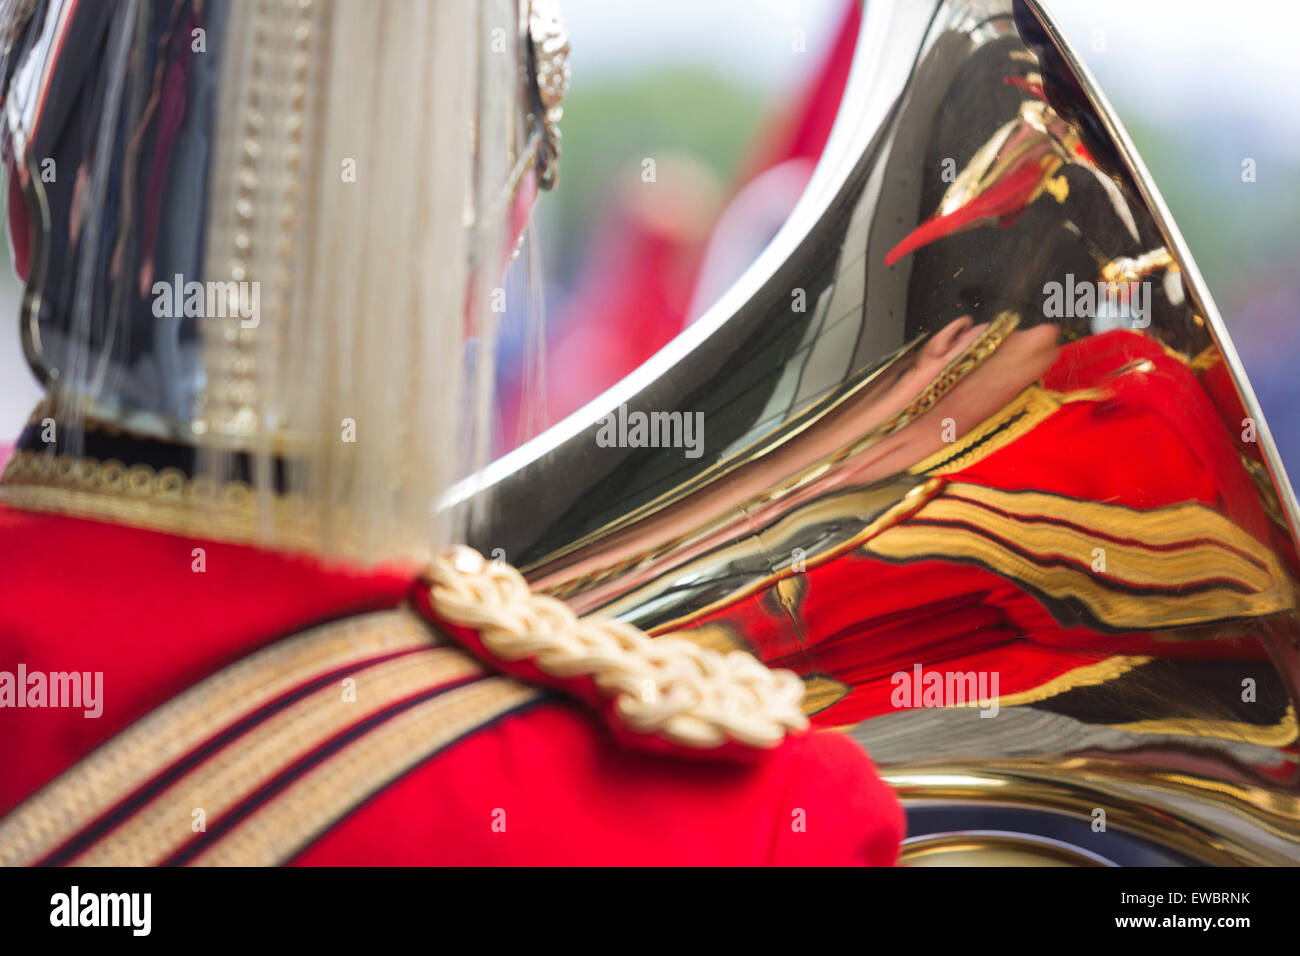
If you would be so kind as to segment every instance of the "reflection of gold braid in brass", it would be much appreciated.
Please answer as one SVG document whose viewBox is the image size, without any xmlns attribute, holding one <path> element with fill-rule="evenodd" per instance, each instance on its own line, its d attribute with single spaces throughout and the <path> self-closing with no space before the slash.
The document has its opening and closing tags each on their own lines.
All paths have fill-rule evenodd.
<svg viewBox="0 0 1300 956">
<path fill-rule="evenodd" d="M 1013 312 L 1005 311 L 998 314 L 976 341 L 946 367 L 912 402 L 890 419 L 875 428 L 853 446 L 853 451 L 859 450 L 867 445 L 896 432 L 934 407 L 952 388 L 993 354 L 1019 323 L 1019 316 Z"/>
<path fill-rule="evenodd" d="M 578 618 L 566 605 L 551 597 L 533 593 L 519 572 L 504 562 L 489 562 L 471 548 L 459 547 L 431 562 L 429 599 L 436 614 L 449 623 L 476 629 L 487 652 L 505 661 L 527 660 L 548 676 L 564 679 L 590 677 L 602 694 L 615 698 L 615 712 L 622 723 L 637 733 L 656 733 L 681 746 L 706 750 L 733 742 L 756 749 L 777 746 L 788 733 L 808 727 L 802 709 L 803 683 L 792 671 L 772 670 L 742 650 L 723 654 L 674 637 L 650 638 L 634 626 L 614 619 Z"/>
<path fill-rule="evenodd" d="M 805 482 L 810 475 L 823 473 L 827 466 L 839 463 L 900 429 L 929 410 L 960 381 L 992 355 L 1019 323 L 1019 315 L 1008 311 L 999 313 L 977 340 L 955 359 L 918 395 L 901 411 L 857 440 L 785 479 L 752 500 L 785 493 Z M 674 537 L 669 541 L 547 588 L 545 592 L 562 599 L 588 590 L 620 574 L 656 559 L 690 538 L 691 532 Z"/>
</svg>

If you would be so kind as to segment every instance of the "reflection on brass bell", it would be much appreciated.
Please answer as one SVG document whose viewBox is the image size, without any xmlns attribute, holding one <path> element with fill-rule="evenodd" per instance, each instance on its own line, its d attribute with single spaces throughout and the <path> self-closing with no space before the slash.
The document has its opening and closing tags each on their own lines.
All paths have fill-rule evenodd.
<svg viewBox="0 0 1300 956">
<path fill-rule="evenodd" d="M 1032 1 L 870 3 L 836 126 L 809 187 L 778 237 L 705 315 L 627 380 L 460 487 L 460 497 L 486 496 L 476 547 L 503 548 L 537 586 L 584 612 L 612 613 L 652 631 L 747 651 L 804 677 L 807 709 L 821 727 L 848 728 L 881 765 L 910 811 L 904 863 L 1300 863 L 1297 733 L 1296 502 L 1248 382 L 1199 271 L 1118 120 L 1056 27 Z M 703 451 L 596 441 L 604 420 L 621 414 L 703 416 Z M 790 310 L 794 289 L 806 292 L 807 311 Z"/>
</svg>

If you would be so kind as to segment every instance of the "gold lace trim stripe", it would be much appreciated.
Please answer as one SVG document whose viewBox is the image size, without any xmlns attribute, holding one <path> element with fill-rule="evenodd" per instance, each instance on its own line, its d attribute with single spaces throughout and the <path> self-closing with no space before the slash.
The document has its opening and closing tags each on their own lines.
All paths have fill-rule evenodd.
<svg viewBox="0 0 1300 956">
<path fill-rule="evenodd" d="M 1059 410 L 1062 404 L 1058 396 L 1036 385 L 1031 385 L 1018 394 L 1012 401 L 964 435 L 954 444 L 939 451 L 908 469 L 912 474 L 945 475 L 960 471 L 1014 442 Z"/>
<path fill-rule="evenodd" d="M 803 708 L 805 713 L 811 716 L 827 709 L 841 700 L 851 692 L 852 688 L 839 680 L 824 674 L 815 674 L 804 677 L 805 689 Z"/>
<path fill-rule="evenodd" d="M 952 444 L 908 469 L 910 473 L 932 476 L 953 474 L 963 470 L 1006 447 L 1033 430 L 1064 406 L 1075 402 L 1107 400 L 1114 394 L 1106 388 L 1080 389 L 1068 392 L 1054 392 L 1036 383 L 1027 387 L 1008 403 Z"/>
<path fill-rule="evenodd" d="M 1105 684 L 1153 660 L 1150 656 L 1128 655 L 1114 655 L 1103 660 L 1078 666 L 1027 690 L 997 697 L 995 702 L 999 708 L 1007 708 L 1035 703 L 1077 689 Z M 965 707 L 987 707 L 992 701 L 970 701 Z M 849 724 L 833 728 L 848 732 L 858 725 Z"/>
<path fill-rule="evenodd" d="M 1207 347 L 1189 360 L 1180 353 L 1172 353 L 1195 371 L 1202 372 L 1207 370 L 1222 361 L 1222 352 L 1216 344 Z"/>
<path fill-rule="evenodd" d="M 1077 689 L 1102 685 L 1116 679 L 1133 670 L 1150 662 L 1153 658 L 1149 656 L 1131 655 L 1116 655 L 1097 662 L 1076 667 L 1029 690 L 1001 696 L 996 700 L 999 707 L 1011 707 L 1038 702 Z"/>
<path fill-rule="evenodd" d="M 1243 741 L 1261 746 L 1284 747 L 1294 743 L 1300 735 L 1300 729 L 1293 704 L 1288 704 L 1283 716 L 1276 724 L 1269 726 L 1252 724 L 1240 721 L 1220 720 L 1210 720 L 1195 718 L 1166 718 L 1137 721 L 1109 725 L 1116 729 L 1136 733 L 1199 736 L 1211 736 L 1223 739 Z"/>
<path fill-rule="evenodd" d="M 1143 511 L 1041 493 L 1012 493 L 954 483 L 908 520 L 881 533 L 863 545 L 868 552 L 893 560 L 943 559 L 972 561 L 1057 600 L 1077 600 L 1100 622 L 1117 629 L 1147 629 L 1179 626 L 1232 618 L 1262 616 L 1294 608 L 1294 588 L 1273 553 L 1211 509 L 1193 504 Z M 1048 523 L 1036 527 L 950 497 L 948 493 L 990 503 L 1003 511 L 1030 518 L 1048 515 L 1113 536 L 1107 537 Z M 1169 589 L 1167 593 L 1128 594 L 1122 588 L 1154 583 Z M 1230 572 L 1238 575 L 1232 583 L 1248 592 L 1224 585 L 1178 590 L 1222 579 Z M 1097 547 L 1106 555 L 1106 574 L 1090 571 Z M 1168 547 L 1163 551 L 1116 543 L 1116 537 Z M 934 526 L 921 523 L 930 518 L 963 523 Z M 998 538 L 1014 541 L 1031 554 L 1022 554 Z M 1048 563 L 1066 555 L 1078 566 Z"/>
<path fill-rule="evenodd" d="M 405 610 L 377 612 L 323 625 L 277 643 L 227 667 L 153 711 L 86 757 L 0 820 L 0 865 L 30 865 L 40 860 L 151 779 L 225 727 L 294 688 L 324 674 L 354 666 L 374 657 L 440 644 L 440 639 L 420 618 Z"/>
<path fill-rule="evenodd" d="M 513 709 L 540 698 L 542 693 L 507 678 L 489 678 L 439 695 L 398 714 L 328 757 L 218 838 L 191 861 L 192 865 L 266 866 L 287 863 L 323 832 L 377 792 L 451 743 Z"/>
<path fill-rule="evenodd" d="M 1294 742 L 1300 734 L 1294 706 L 1289 703 L 1281 719 L 1274 725 L 1257 725 L 1239 721 L 1211 720 L 1195 717 L 1166 718 L 1106 724 L 1113 729 L 1140 734 L 1181 735 L 1194 737 L 1207 736 L 1271 747 L 1284 747 Z M 1154 659 L 1146 656 L 1116 655 L 1101 661 L 1074 668 L 1034 688 L 998 697 L 997 706 L 1006 708 L 1037 703 L 1073 690 L 1108 683 Z M 844 725 L 830 729 L 848 732 L 858 725 Z"/>
<path fill-rule="evenodd" d="M 192 822 L 194 811 L 201 809 L 209 826 L 285 769 L 343 731 L 424 690 L 482 674 L 482 669 L 460 650 L 442 646 L 406 655 L 347 675 L 354 684 L 355 697 L 347 699 L 342 681 L 331 683 L 269 717 L 171 784 L 73 861 L 75 865 L 112 866 L 144 866 L 162 863 L 193 839 Z"/>
<path fill-rule="evenodd" d="M 1122 586 L 1168 590 L 1184 588 L 1212 581 L 1226 582 L 1255 593 L 1269 589 L 1277 578 L 1267 568 L 1244 557 L 1239 551 L 1212 540 L 1188 540 L 1170 543 L 1158 548 L 1118 541 L 1111 537 L 1032 516 L 1006 516 L 956 498 L 941 497 L 932 502 L 921 518 L 932 522 L 973 524 L 984 533 L 1014 544 L 1017 550 L 1028 551 L 1041 560 L 1059 559 L 1087 568 L 1093 563 L 1095 549 L 1103 549 L 1107 571 L 1097 573 L 1100 579 Z M 1152 542 L 1171 525 L 1188 520 L 1186 515 L 1153 512 L 1147 522 L 1152 534 L 1143 538 Z"/>
<path fill-rule="evenodd" d="M 1261 566 L 1275 565 L 1271 551 L 1229 519 L 1204 504 L 1189 502 L 1145 510 L 1040 491 L 1008 491 L 975 484 L 954 482 L 946 486 L 945 494 L 973 501 L 1006 513 L 1030 518 L 1041 517 L 1091 529 L 1118 541 L 1141 542 L 1148 545 L 1182 544 L 1201 539 L 1209 540 L 1248 556 Z"/>
<path fill-rule="evenodd" d="M 0 479 L 0 502 L 19 509 L 121 523 L 183 536 L 233 542 L 259 540 L 264 536 L 264 517 L 274 532 L 275 543 L 284 548 L 311 549 L 318 540 L 319 518 L 302 497 L 278 494 L 268 497 L 265 517 L 260 510 L 258 497 L 252 486 L 238 481 L 221 485 L 193 479 L 175 467 L 158 470 L 143 464 L 125 465 L 122 461 L 55 456 L 42 452 L 18 451 L 11 456 Z"/>
<path fill-rule="evenodd" d="M 946 526 L 941 528 L 901 527 L 867 544 L 868 550 L 883 557 L 902 560 L 929 558 L 972 561 L 1057 600 L 1076 599 L 1100 622 L 1117 629 L 1148 629 L 1192 624 L 1238 617 L 1256 617 L 1290 609 L 1294 602 L 1277 587 L 1262 593 L 1248 594 L 1221 588 L 1189 594 L 1133 595 L 1108 589 L 1095 577 L 1072 568 L 1040 565 L 1031 559 L 1012 551 L 977 532 Z"/>
</svg>

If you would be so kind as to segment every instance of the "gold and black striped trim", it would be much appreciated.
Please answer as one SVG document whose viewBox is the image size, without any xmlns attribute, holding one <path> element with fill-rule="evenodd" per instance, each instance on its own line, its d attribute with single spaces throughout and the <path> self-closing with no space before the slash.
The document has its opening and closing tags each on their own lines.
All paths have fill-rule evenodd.
<svg viewBox="0 0 1300 956">
<path fill-rule="evenodd" d="M 1085 401 L 1102 401 L 1112 396 L 1107 389 L 1082 389 L 1064 393 L 1051 391 L 1036 383 L 1025 388 L 1004 406 L 950 445 L 908 469 L 910 473 L 928 476 L 949 475 L 965 469 L 1013 443 L 1033 430 L 1067 404 Z"/>
<path fill-rule="evenodd" d="M 1041 702 L 1060 695 L 1083 688 L 1102 686 L 1110 683 L 1122 676 L 1150 662 L 1152 657 L 1137 655 L 1114 655 L 1095 662 L 1076 666 L 1061 674 L 1027 690 L 1001 696 L 996 699 L 998 707 L 1012 707 Z"/>
<path fill-rule="evenodd" d="M 1009 403 L 951 445 L 909 468 L 910 473 L 929 476 L 950 474 L 967 467 L 1017 440 L 1059 409 L 1061 404 L 1057 396 L 1036 385 L 1031 385 L 1022 391 Z"/>
<path fill-rule="evenodd" d="M 1081 609 L 1101 627 L 1116 630 L 1144 630 L 1274 614 L 1295 608 L 1294 586 L 1273 552 L 1216 511 L 1198 503 L 1184 503 L 1146 511 L 1041 492 L 1008 492 L 965 483 L 951 483 L 915 514 L 864 543 L 865 551 L 893 561 L 936 559 L 974 563 L 1021 583 L 1053 604 Z"/>
<path fill-rule="evenodd" d="M 484 671 L 462 652 L 450 647 L 435 647 L 396 657 L 349 674 L 350 694 L 335 680 L 258 723 L 159 792 L 70 862 L 79 865 L 112 866 L 158 865 L 170 859 L 195 838 L 190 826 L 195 811 L 201 810 L 206 821 L 217 822 L 257 790 L 340 734 L 417 694 L 483 676 Z"/>
<path fill-rule="evenodd" d="M 377 662 L 441 645 L 441 640 L 423 620 L 406 609 L 362 615 L 323 625 L 284 639 L 221 670 L 128 727 L 37 792 L 0 821 L 0 865 L 28 865 L 45 860 L 165 771 L 247 716 L 274 705 L 294 689 Z"/>
<path fill-rule="evenodd" d="M 29 511 L 120 523 L 178 535 L 240 543 L 259 539 L 265 519 L 270 521 L 278 546 L 309 550 L 318 539 L 319 517 L 308 506 L 304 497 L 277 492 L 268 498 L 265 515 L 252 485 L 237 480 L 220 484 L 190 477 L 183 469 L 105 459 L 20 450 L 13 453 L 0 476 L 0 503 Z"/>
<path fill-rule="evenodd" d="M 507 678 L 499 677 L 476 681 L 439 694 L 406 709 L 329 755 L 183 862 L 192 865 L 266 866 L 288 863 L 329 828 L 388 785 L 466 735 L 498 719 L 544 698 L 542 692 Z"/>
</svg>

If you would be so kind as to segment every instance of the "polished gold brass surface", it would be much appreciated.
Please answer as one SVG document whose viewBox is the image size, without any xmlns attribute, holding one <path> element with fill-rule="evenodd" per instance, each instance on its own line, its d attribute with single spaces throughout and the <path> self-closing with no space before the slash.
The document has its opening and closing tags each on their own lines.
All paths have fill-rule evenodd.
<svg viewBox="0 0 1300 956">
<path fill-rule="evenodd" d="M 1099 808 L 1106 810 L 1106 825 L 1133 833 L 1210 865 L 1292 865 L 1292 844 L 1300 830 L 1300 803 L 1294 795 L 1266 794 L 1258 788 L 1227 782 L 1212 782 L 1195 773 L 1095 758 L 1063 758 L 976 763 L 965 766 L 891 766 L 885 777 L 907 805 L 920 801 L 931 804 L 998 805 L 1056 811 L 1075 817 L 1086 831 Z"/>
<path fill-rule="evenodd" d="M 1094 856 L 1081 853 L 1074 848 L 1043 840 L 1003 834 L 991 834 L 975 832 L 933 835 L 906 842 L 900 851 L 899 864 L 911 867 L 955 866 L 1015 866 L 1038 867 L 1075 866 L 1093 867 L 1107 865 Z"/>
<path fill-rule="evenodd" d="M 740 280 L 673 343 L 609 393 L 463 484 L 449 500 L 486 497 L 490 516 L 472 542 L 527 569 L 532 583 L 585 612 L 613 613 L 658 634 L 676 632 L 710 646 L 741 647 L 804 676 L 813 721 L 849 732 L 873 754 L 908 806 L 911 831 L 905 862 L 1300 863 L 1296 706 L 1300 691 L 1295 497 L 1207 287 L 1138 156 L 1095 84 L 1038 4 L 1013 0 L 869 3 L 838 121 L 814 176 L 788 223 Z M 606 447 L 595 436 L 614 412 L 702 414 L 705 453 L 693 458 L 672 447 Z"/>
</svg>

